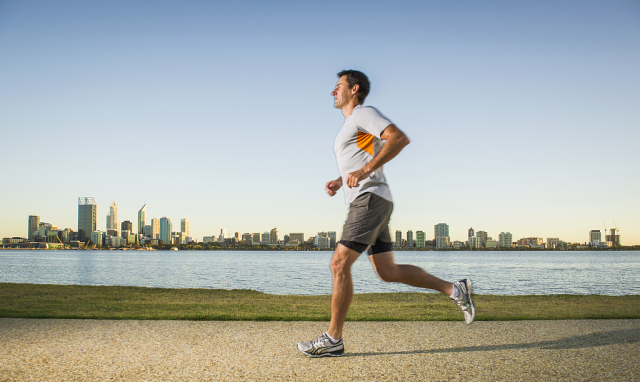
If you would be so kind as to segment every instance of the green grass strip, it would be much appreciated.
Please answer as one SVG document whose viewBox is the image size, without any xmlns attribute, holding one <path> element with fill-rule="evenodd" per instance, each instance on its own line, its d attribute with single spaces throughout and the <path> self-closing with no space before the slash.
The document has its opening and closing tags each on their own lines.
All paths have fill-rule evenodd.
<svg viewBox="0 0 640 382">
<path fill-rule="evenodd" d="M 330 316 L 330 296 L 311 296 L 271 295 L 250 290 L 180 289 L 110 286 L 51 285 L 0 283 L 0 317 L 33 318 L 116 319 L 161 320 L 240 320 L 263 321 L 328 321 Z M 477 321 L 523 320 L 594 319 L 619 319 L 640 318 L 640 295 L 618 296 L 584 295 L 538 295 L 516 296 L 474 295 L 478 314 Z M 462 315 L 458 307 L 452 304 L 446 296 L 433 293 L 373 293 L 375 294 L 355 294 L 347 319 L 352 321 L 462 321 Z"/>
</svg>

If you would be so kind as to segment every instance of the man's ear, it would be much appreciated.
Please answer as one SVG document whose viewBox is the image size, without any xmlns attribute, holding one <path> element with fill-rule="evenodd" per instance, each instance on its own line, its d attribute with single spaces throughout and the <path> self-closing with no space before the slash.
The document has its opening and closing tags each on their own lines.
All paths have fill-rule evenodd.
<svg viewBox="0 0 640 382">
<path fill-rule="evenodd" d="M 354 84 L 352 88 L 351 87 L 352 93 L 352 95 L 355 95 L 359 90 L 359 84 Z"/>
</svg>

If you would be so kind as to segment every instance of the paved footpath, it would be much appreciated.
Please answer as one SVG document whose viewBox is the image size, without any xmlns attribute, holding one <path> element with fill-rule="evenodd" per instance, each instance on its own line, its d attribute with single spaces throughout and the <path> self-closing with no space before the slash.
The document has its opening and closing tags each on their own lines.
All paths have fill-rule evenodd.
<svg viewBox="0 0 640 382">
<path fill-rule="evenodd" d="M 293 347 L 299 340 L 307 340 L 325 330 L 327 322 L 225 322 L 98 320 L 41 320 L 0 318 L 0 381 L 134 381 L 138 380 L 223 381 L 283 380 L 288 381 L 527 381 L 539 380 L 604 381 L 640 381 L 640 320 L 594 320 L 477 322 L 467 327 L 463 322 L 348 322 L 345 329 L 346 353 L 344 357 L 312 359 L 302 355 Z"/>
</svg>

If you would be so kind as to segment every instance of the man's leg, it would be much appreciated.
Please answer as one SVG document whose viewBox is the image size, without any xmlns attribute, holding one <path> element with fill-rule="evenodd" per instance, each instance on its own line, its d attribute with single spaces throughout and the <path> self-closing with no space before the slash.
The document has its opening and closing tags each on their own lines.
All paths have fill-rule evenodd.
<svg viewBox="0 0 640 382">
<path fill-rule="evenodd" d="M 438 278 L 426 272 L 422 269 L 416 266 L 403 264 L 396 264 L 393 255 L 393 251 L 371 255 L 370 259 L 377 273 L 382 280 L 388 282 L 398 282 L 417 287 L 425 288 L 439 291 L 449 296 L 453 293 L 453 284 L 444 280 Z"/>
<path fill-rule="evenodd" d="M 352 300 L 353 292 L 353 286 L 351 272 L 351 267 L 358 257 L 360 253 L 339 243 L 336 248 L 331 261 L 331 269 L 333 277 L 333 285 L 331 307 L 331 320 L 327 333 L 336 340 L 341 338 L 345 319 L 349 307 Z"/>
<path fill-rule="evenodd" d="M 429 274 L 422 269 L 413 265 L 395 264 L 393 257 L 393 252 L 382 252 L 371 255 L 370 259 L 373 264 L 376 271 L 381 279 L 388 282 L 398 282 L 417 287 L 432 289 L 439 291 L 449 296 L 462 310 L 467 324 L 471 324 L 474 321 L 476 313 L 474 304 L 471 297 L 472 289 L 471 281 L 468 279 L 461 280 L 453 284 Z"/>
</svg>

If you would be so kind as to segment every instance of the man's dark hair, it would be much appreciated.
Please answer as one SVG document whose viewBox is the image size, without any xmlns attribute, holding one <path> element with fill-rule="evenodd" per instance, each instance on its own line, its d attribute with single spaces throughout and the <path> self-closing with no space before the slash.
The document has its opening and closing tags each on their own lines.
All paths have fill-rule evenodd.
<svg viewBox="0 0 640 382">
<path fill-rule="evenodd" d="M 355 84 L 359 84 L 359 89 L 356 94 L 358 101 L 362 103 L 365 99 L 369 92 L 370 88 L 370 83 L 366 75 L 360 71 L 352 70 L 343 70 L 337 74 L 338 78 L 345 76 L 351 90 Z"/>
</svg>

